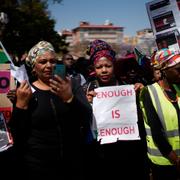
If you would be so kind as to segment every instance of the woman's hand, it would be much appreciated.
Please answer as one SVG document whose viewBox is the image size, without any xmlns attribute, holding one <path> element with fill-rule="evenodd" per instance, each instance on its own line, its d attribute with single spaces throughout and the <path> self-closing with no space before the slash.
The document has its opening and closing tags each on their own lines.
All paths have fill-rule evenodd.
<svg viewBox="0 0 180 180">
<path fill-rule="evenodd" d="M 137 92 L 143 89 L 144 87 L 145 86 L 141 83 L 135 83 L 134 86 L 134 90 Z"/>
<path fill-rule="evenodd" d="M 11 102 L 12 103 L 14 104 L 16 101 L 16 89 L 12 89 L 7 93 L 7 97 Z"/>
<path fill-rule="evenodd" d="M 176 161 L 176 166 L 179 173 L 180 173 L 180 158 L 178 157 Z"/>
<path fill-rule="evenodd" d="M 32 91 L 30 85 L 26 82 L 28 81 L 23 81 L 17 89 L 16 94 L 17 99 L 16 103 L 16 107 L 23 109 L 27 109 L 28 107 L 29 102 L 32 96 Z"/>
<path fill-rule="evenodd" d="M 86 94 L 87 99 L 89 103 L 92 103 L 93 102 L 93 98 L 98 94 L 96 92 L 92 90 L 93 91 L 88 91 Z"/>
<path fill-rule="evenodd" d="M 172 163 L 173 164 L 176 166 L 178 172 L 180 173 L 180 159 L 175 152 L 175 151 L 172 150 L 169 154 L 168 157 L 169 159 Z"/>
<path fill-rule="evenodd" d="M 60 77 L 56 75 L 55 75 L 53 79 L 50 79 L 50 83 L 51 91 L 52 92 L 59 96 L 61 100 L 62 99 L 64 102 L 68 102 L 68 101 L 73 98 L 72 88 L 71 83 L 71 79 L 68 77 L 67 77 L 64 79 L 63 79 Z"/>
</svg>

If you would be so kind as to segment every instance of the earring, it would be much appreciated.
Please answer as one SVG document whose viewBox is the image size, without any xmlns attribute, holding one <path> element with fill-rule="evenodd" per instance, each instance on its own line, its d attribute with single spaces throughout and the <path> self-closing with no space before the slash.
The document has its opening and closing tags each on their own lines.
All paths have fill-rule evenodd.
<svg viewBox="0 0 180 180">
<path fill-rule="evenodd" d="M 32 77 L 37 77 L 37 74 L 34 69 L 33 69 L 31 73 L 32 73 Z"/>
</svg>

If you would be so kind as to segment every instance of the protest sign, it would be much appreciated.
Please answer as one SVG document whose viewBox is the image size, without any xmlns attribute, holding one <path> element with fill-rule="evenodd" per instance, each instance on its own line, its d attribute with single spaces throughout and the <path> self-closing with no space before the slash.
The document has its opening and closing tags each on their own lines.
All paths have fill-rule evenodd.
<svg viewBox="0 0 180 180">
<path fill-rule="evenodd" d="M 7 149 L 13 145 L 13 141 L 6 125 L 5 119 L 2 112 L 0 112 L 0 152 L 7 150 Z"/>
<path fill-rule="evenodd" d="M 6 70 L 0 70 L 0 93 L 7 93 L 9 91 L 10 83 L 10 71 Z"/>
<path fill-rule="evenodd" d="M 98 139 L 101 143 L 101 144 L 117 142 L 115 141 L 120 140 L 136 140 L 140 139 L 139 134 L 139 132 L 137 122 L 137 114 L 136 97 L 133 85 L 123 85 L 121 86 L 115 86 L 101 87 L 94 90 L 98 93 L 97 94 L 96 96 L 93 100 L 93 111 L 96 122 L 97 123 Z"/>
<path fill-rule="evenodd" d="M 8 56 L 6 51 L 5 50 L 5 49 L 2 44 L 0 40 L 0 64 L 3 64 L 8 62 L 9 60 L 9 56 Z"/>
<path fill-rule="evenodd" d="M 0 64 L 0 112 L 2 112 L 7 123 L 10 119 L 12 109 L 12 105 L 11 101 L 7 98 L 7 93 L 8 93 L 10 89 L 14 89 L 16 87 L 15 84 L 14 78 L 11 76 L 10 71 L 10 64 Z"/>
<path fill-rule="evenodd" d="M 26 69 L 24 64 L 19 67 L 20 66 L 15 66 L 11 58 L 7 52 L 1 41 L 0 42 L 0 64 L 2 64 L 6 62 L 9 62 L 10 64 L 10 69 L 11 73 L 10 71 L 11 76 L 15 78 L 17 81 L 21 83 L 21 82 L 25 80 L 29 82 L 29 80 Z"/>
</svg>

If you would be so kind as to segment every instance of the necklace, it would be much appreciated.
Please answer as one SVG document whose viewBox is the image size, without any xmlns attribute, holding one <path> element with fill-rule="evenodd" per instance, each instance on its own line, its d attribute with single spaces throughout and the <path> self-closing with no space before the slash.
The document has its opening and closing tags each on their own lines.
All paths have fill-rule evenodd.
<svg viewBox="0 0 180 180">
<path fill-rule="evenodd" d="M 169 101 L 172 103 L 178 102 L 178 98 L 177 94 L 174 94 L 172 90 L 169 86 L 165 86 L 164 82 L 163 81 L 159 81 L 158 83 L 160 86 L 163 92 L 163 93 L 168 100 Z"/>
<path fill-rule="evenodd" d="M 168 89 L 168 90 L 163 89 L 163 92 L 165 96 L 169 101 L 173 103 L 178 102 L 178 97 L 176 93 L 175 97 L 176 96 L 174 100 L 174 98 L 172 99 L 173 98 L 169 96 L 167 92 L 167 91 L 172 93 L 172 91 Z"/>
</svg>

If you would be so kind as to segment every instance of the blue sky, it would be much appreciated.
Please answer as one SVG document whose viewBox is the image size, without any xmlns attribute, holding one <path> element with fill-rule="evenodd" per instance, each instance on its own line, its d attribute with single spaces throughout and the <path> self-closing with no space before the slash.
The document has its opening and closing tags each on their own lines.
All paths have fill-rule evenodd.
<svg viewBox="0 0 180 180">
<path fill-rule="evenodd" d="M 72 29 L 78 27 L 80 21 L 87 21 L 91 24 L 97 24 L 99 25 L 104 24 L 105 21 L 108 20 L 114 24 L 115 26 L 119 26 L 124 27 L 124 34 L 127 35 L 132 36 L 136 34 L 136 31 L 140 30 L 144 28 L 150 28 L 150 24 L 147 13 L 145 4 L 152 0 L 65 0 L 60 4 L 56 4 L 58 3 L 53 4 L 52 0 L 49 0 L 49 10 L 51 13 L 51 17 L 56 20 L 56 24 L 55 29 L 56 31 L 60 31 L 64 29 Z"/>
</svg>

